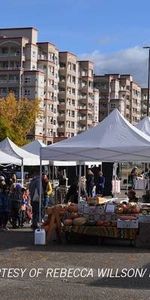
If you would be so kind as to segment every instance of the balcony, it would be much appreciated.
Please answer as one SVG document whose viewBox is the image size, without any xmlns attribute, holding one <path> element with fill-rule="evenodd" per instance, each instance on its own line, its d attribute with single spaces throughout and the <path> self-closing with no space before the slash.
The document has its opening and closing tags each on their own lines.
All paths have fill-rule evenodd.
<svg viewBox="0 0 150 300">
<path fill-rule="evenodd" d="M 6 71 L 11 70 L 9 71 L 14 70 L 12 71 L 17 70 L 21 70 L 22 69 L 21 66 L 8 67 L 0 66 L 0 70 Z"/>
<path fill-rule="evenodd" d="M 60 113 L 57 118 L 58 118 L 58 122 L 64 122 L 65 120 L 65 115 L 63 114 L 61 115 Z"/>
<path fill-rule="evenodd" d="M 38 60 L 47 60 L 47 56 L 43 54 L 39 54 L 38 56 Z"/>
<path fill-rule="evenodd" d="M 79 106 L 78 109 L 80 111 L 86 111 L 87 109 L 86 105 L 84 106 Z"/>
<path fill-rule="evenodd" d="M 87 96 L 83 97 L 80 97 L 79 100 L 79 105 L 86 104 L 87 104 Z"/>
<path fill-rule="evenodd" d="M 81 128 L 81 124 L 83 126 L 86 126 L 87 122 L 87 120 L 86 116 L 82 117 L 78 117 L 78 123 L 80 126 Z"/>
<path fill-rule="evenodd" d="M 60 133 L 64 133 L 65 131 L 64 125 L 60 125 L 57 130 L 59 134 Z"/>
<path fill-rule="evenodd" d="M 66 106 L 65 102 L 60 102 L 58 106 L 58 110 L 61 111 L 59 110 L 64 111 L 65 111 Z"/>
</svg>

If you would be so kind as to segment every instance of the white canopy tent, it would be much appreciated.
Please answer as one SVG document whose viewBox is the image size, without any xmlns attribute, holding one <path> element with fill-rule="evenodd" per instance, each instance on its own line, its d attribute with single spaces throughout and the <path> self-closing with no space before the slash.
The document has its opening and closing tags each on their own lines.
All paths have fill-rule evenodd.
<svg viewBox="0 0 150 300">
<path fill-rule="evenodd" d="M 23 183 L 23 175 L 24 169 L 23 171 L 24 166 L 33 166 L 40 165 L 40 160 L 39 156 L 35 155 L 24 150 L 19 147 L 15 144 L 7 137 L 2 141 L 0 143 L 0 150 L 1 150 L 7 154 L 9 154 L 14 160 L 13 164 L 14 163 L 15 165 L 15 159 L 18 159 L 20 162 L 21 169 L 21 173 L 22 185 Z"/>
<path fill-rule="evenodd" d="M 96 126 L 76 136 L 71 138 L 46 147 L 42 147 L 40 156 L 41 160 L 45 159 L 54 160 L 70 161 L 75 160 L 81 163 L 88 160 L 91 161 L 95 161 L 99 160 L 107 162 L 112 162 L 141 161 L 145 162 L 150 161 L 150 137 L 149 137 L 131 124 L 123 117 L 116 108 L 111 114 Z"/>
<path fill-rule="evenodd" d="M 19 165 L 21 164 L 20 159 L 13 157 L 8 154 L 3 152 L 3 151 L 0 150 L 0 164 L 3 165 L 8 164 L 6 165 L 11 164 Z"/>
<path fill-rule="evenodd" d="M 41 147 L 46 147 L 46 143 L 45 145 L 42 141 L 38 140 L 35 140 L 30 143 L 23 146 L 22 149 L 23 149 L 33 154 L 39 155 L 40 157 L 40 151 Z M 49 164 L 49 163 L 55 166 L 76 166 L 77 164 L 77 162 L 75 161 L 50 161 L 50 160 L 46 163 Z M 98 163 L 97 161 L 95 162 L 86 161 L 84 164 L 88 166 L 95 165 L 99 165 L 101 164 L 100 160 Z"/>
<path fill-rule="evenodd" d="M 40 165 L 40 160 L 38 155 L 35 155 L 24 150 L 19 147 L 14 143 L 7 137 L 2 141 L 0 143 L 0 150 L 1 150 L 6 153 L 12 156 L 13 157 L 17 157 L 15 158 L 21 159 L 19 160 L 24 163 L 22 164 L 28 166 L 33 166 Z"/>
<path fill-rule="evenodd" d="M 149 136 L 150 136 L 150 117 L 146 116 L 146 117 L 139 121 L 140 122 L 136 125 L 134 126 L 137 128 Z"/>
<path fill-rule="evenodd" d="M 71 138 L 46 147 L 41 147 L 40 155 L 41 163 L 43 159 L 48 159 L 52 161 L 57 160 L 66 161 L 70 161 L 75 160 L 79 162 L 80 166 L 79 173 L 79 178 L 81 175 L 81 164 L 86 161 L 95 161 L 99 160 L 107 162 L 146 161 L 150 161 L 150 138 L 132 125 L 123 117 L 116 108 L 111 114 L 96 126 L 76 136 Z M 40 173 L 42 169 L 40 166 Z M 79 189 L 79 195 L 80 193 L 80 187 Z M 41 206 L 41 200 L 40 203 Z"/>
</svg>

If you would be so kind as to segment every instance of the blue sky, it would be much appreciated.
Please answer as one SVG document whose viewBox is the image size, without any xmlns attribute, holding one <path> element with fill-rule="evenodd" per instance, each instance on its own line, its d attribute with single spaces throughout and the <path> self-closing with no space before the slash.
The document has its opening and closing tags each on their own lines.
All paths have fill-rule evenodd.
<svg viewBox="0 0 150 300">
<path fill-rule="evenodd" d="M 125 1 L 117 0 L 31 0 L 0 0 L 0 27 L 24 27 L 33 26 L 39 29 L 39 41 L 49 41 L 56 44 L 61 51 L 66 50 L 76 53 L 80 57 L 87 57 L 92 59 L 95 63 L 96 72 L 132 72 L 138 81 L 144 85 L 146 82 L 146 65 L 148 53 L 142 49 L 142 45 L 150 45 L 150 19 L 149 15 L 150 9 L 150 0 L 127 0 Z M 123 63 L 120 63 L 123 58 Z"/>
</svg>

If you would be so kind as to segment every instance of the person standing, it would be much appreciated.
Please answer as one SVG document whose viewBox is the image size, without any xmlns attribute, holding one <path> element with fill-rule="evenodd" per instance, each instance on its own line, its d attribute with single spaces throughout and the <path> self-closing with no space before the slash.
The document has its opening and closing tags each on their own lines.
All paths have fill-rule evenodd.
<svg viewBox="0 0 150 300">
<path fill-rule="evenodd" d="M 0 228 L 2 228 L 2 230 L 8 230 L 7 225 L 9 217 L 9 202 L 8 191 L 7 186 L 5 182 L 3 182 L 3 186 L 1 187 L 0 196 Z"/>
<path fill-rule="evenodd" d="M 42 181 L 43 195 L 43 207 L 45 208 L 49 206 L 49 205 L 52 206 L 53 204 L 53 203 L 50 197 L 52 194 L 52 186 L 49 180 L 47 175 L 44 174 L 42 177 Z"/>
<path fill-rule="evenodd" d="M 29 191 L 31 200 L 32 210 L 32 226 L 30 226 L 34 229 L 36 229 L 38 227 L 39 217 L 39 210 L 40 194 L 40 176 L 37 176 L 35 173 L 35 175 L 31 181 L 29 185 Z"/>
<path fill-rule="evenodd" d="M 98 194 L 103 195 L 105 183 L 105 177 L 104 177 L 102 172 L 100 170 L 99 175 L 97 179 L 96 188 L 96 194 Z"/>
<path fill-rule="evenodd" d="M 93 172 L 89 169 L 88 171 L 86 185 L 87 195 L 91 197 L 93 196 L 94 181 L 94 176 Z"/>
<path fill-rule="evenodd" d="M 136 166 L 131 170 L 131 174 L 130 175 L 132 188 L 135 189 L 136 180 L 138 175 L 138 169 Z"/>
</svg>

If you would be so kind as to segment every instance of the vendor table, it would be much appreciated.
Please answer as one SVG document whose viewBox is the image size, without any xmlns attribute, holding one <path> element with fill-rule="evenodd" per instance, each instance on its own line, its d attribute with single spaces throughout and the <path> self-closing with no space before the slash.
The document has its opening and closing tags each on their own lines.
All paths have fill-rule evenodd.
<svg viewBox="0 0 150 300">
<path fill-rule="evenodd" d="M 103 237 L 109 238 L 124 239 L 131 240 L 135 240 L 138 233 L 138 229 L 128 228 L 124 228 L 122 229 L 114 227 L 95 226 L 81 225 L 82 226 L 76 225 L 74 225 L 70 226 L 68 225 L 63 227 L 63 231 L 67 233 L 74 233 L 92 236 L 95 236 L 105 238 Z"/>
</svg>

